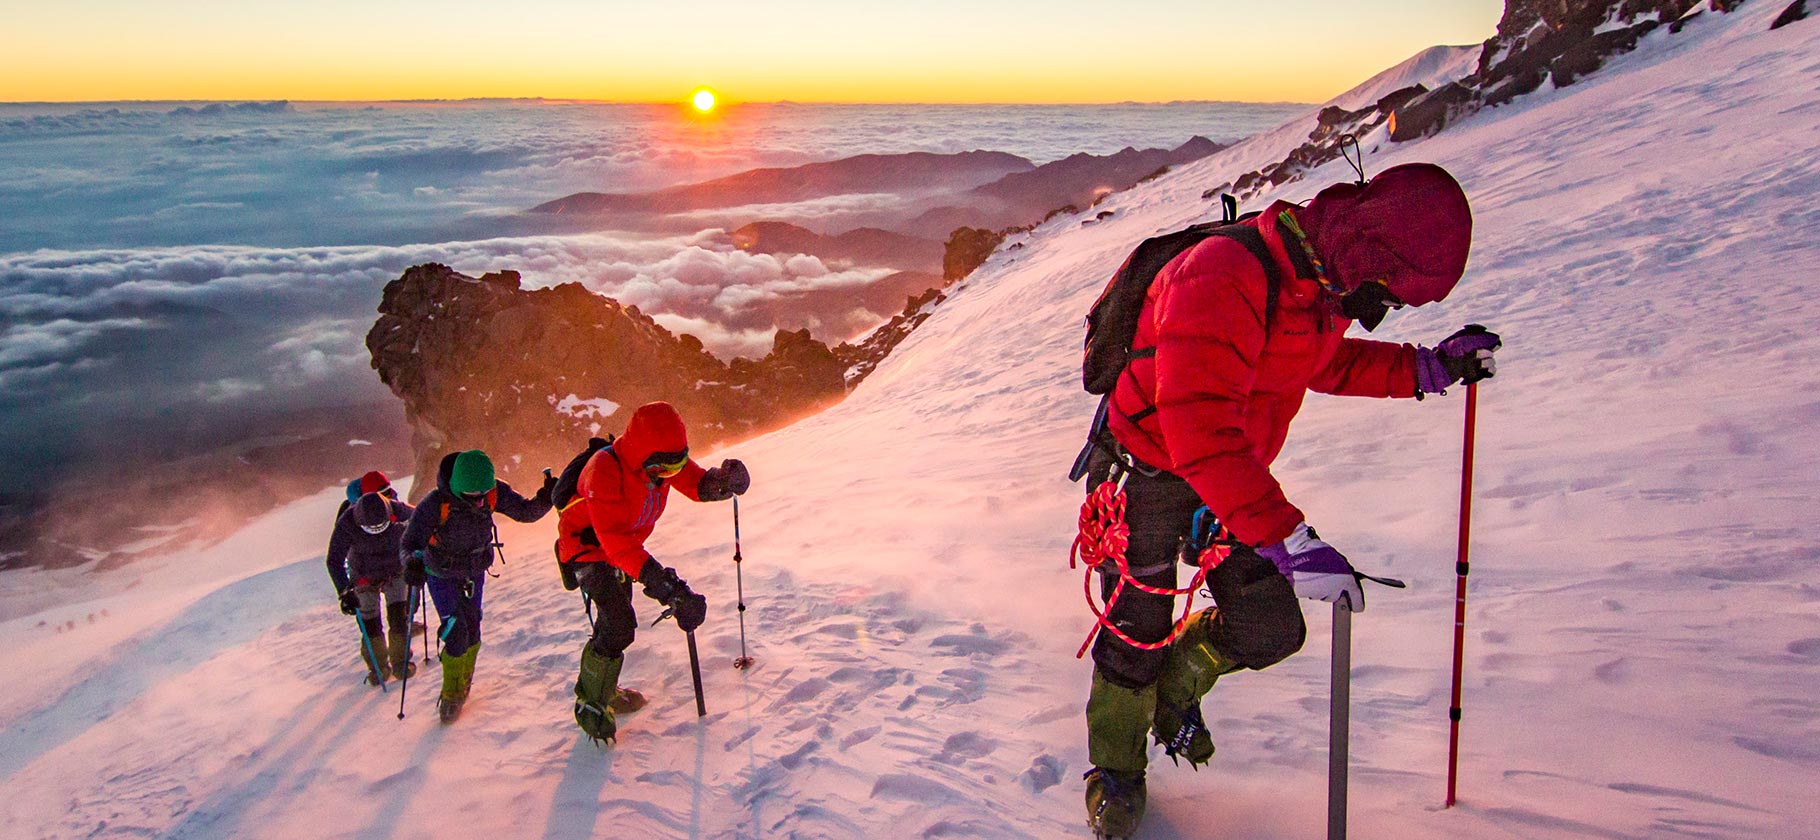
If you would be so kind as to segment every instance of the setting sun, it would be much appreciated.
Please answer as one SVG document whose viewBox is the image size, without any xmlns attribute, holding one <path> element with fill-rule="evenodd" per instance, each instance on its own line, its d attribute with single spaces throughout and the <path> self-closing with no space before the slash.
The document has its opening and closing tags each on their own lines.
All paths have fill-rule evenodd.
<svg viewBox="0 0 1820 840">
<path fill-rule="evenodd" d="M 696 91 L 692 97 L 692 104 L 698 111 L 705 112 L 711 111 L 715 106 L 716 102 L 716 98 L 713 92 L 704 88 Z"/>
</svg>

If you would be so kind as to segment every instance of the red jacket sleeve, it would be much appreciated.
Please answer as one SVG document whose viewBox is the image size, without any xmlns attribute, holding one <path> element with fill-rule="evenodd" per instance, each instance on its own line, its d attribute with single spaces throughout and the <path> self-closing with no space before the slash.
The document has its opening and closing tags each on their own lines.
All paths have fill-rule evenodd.
<svg viewBox="0 0 1820 840">
<path fill-rule="evenodd" d="M 1347 338 L 1341 343 L 1330 361 L 1310 382 L 1310 389 L 1326 394 L 1385 398 L 1390 397 L 1406 398 L 1416 396 L 1415 348 L 1411 345 Z"/>
<path fill-rule="evenodd" d="M 586 498 L 586 508 L 601 552 L 611 565 L 636 579 L 645 562 L 651 557 L 644 547 L 642 537 L 618 528 L 612 523 L 628 521 L 628 517 L 618 514 L 617 508 L 624 506 L 623 487 L 615 481 L 609 494 L 593 490 Z"/>
<path fill-rule="evenodd" d="M 1155 359 L 1157 416 L 1175 473 L 1187 480 L 1211 511 L 1242 541 L 1255 546 L 1283 540 L 1304 517 L 1287 500 L 1278 482 L 1258 458 L 1246 436 L 1247 408 L 1265 338 L 1264 300 L 1267 284 L 1261 267 L 1241 244 L 1216 237 L 1195 247 L 1185 257 L 1167 265 L 1158 280 L 1161 287 L 1153 306 L 1158 342 Z"/>
<path fill-rule="evenodd" d="M 701 501 L 699 494 L 699 484 L 706 470 L 690 459 L 680 473 L 668 480 L 670 485 L 692 501 Z"/>
</svg>

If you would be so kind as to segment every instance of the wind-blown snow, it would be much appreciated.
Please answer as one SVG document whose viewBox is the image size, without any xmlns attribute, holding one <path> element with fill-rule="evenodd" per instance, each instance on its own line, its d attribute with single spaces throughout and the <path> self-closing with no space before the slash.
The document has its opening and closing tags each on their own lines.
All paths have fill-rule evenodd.
<svg viewBox="0 0 1820 840">
<path fill-rule="evenodd" d="M 740 510 L 753 671 L 730 669 L 739 646 L 729 506 L 674 503 L 651 549 L 708 595 L 713 613 L 700 634 L 709 718 L 695 720 L 682 638 L 670 624 L 641 629 L 626 675 L 654 698 L 603 752 L 572 727 L 568 697 L 586 620 L 551 568 L 549 523 L 506 530 L 510 562 L 492 583 L 474 696 L 458 725 L 436 726 L 429 680 L 413 682 L 406 721 L 395 720 L 398 696 L 360 686 L 354 629 L 333 607 L 319 553 L 339 489 L 283 510 L 211 550 L 96 577 L 91 600 L 4 615 L 0 833 L 10 836 L 319 837 L 1085 837 L 1080 800 L 1087 665 L 1071 657 L 1087 628 L 1078 575 L 1065 567 L 1080 491 L 1064 479 L 1094 402 L 1076 387 L 1080 315 L 1135 240 L 1215 213 L 1199 192 L 1294 146 L 1306 123 L 1190 166 L 1100 205 L 1108 220 L 1055 219 L 996 253 L 842 405 L 732 450 L 756 476 Z M 1377 590 L 1354 624 L 1352 830 L 1362 838 L 1807 837 L 1820 814 L 1820 568 L 1805 522 L 1820 485 L 1814 277 L 1820 270 L 1819 158 L 1820 26 L 1765 30 L 1781 4 L 1753 4 L 1661 34 L 1584 82 L 1483 112 L 1420 144 L 1366 146 L 1372 169 L 1421 158 L 1450 166 L 1474 197 L 1478 237 L 1468 277 L 1449 302 L 1392 316 L 1382 334 L 1430 342 L 1475 319 L 1505 334 L 1500 377 L 1482 388 L 1460 807 L 1443 812 L 1461 395 L 1420 402 L 1310 399 L 1276 471 L 1322 533 L 1366 570 L 1409 579 L 1408 592 Z M 1202 773 L 1153 763 L 1145 838 L 1319 836 L 1323 824 L 1328 612 L 1311 604 L 1309 646 L 1282 666 L 1224 679 L 1204 706 L 1220 752 Z M 1333 164 L 1284 193 L 1296 199 L 1343 175 Z M 4 604 L 31 597 L 10 579 Z"/>
</svg>

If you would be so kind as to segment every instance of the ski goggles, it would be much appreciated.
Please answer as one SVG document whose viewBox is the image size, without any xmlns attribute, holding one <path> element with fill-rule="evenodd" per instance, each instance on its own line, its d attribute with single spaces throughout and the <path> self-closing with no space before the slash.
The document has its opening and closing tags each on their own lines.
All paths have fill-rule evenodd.
<svg viewBox="0 0 1820 840">
<path fill-rule="evenodd" d="M 645 459 L 643 467 L 647 475 L 653 478 L 669 478 L 679 474 L 688 463 L 689 459 L 688 449 L 679 451 L 654 453 Z"/>
<path fill-rule="evenodd" d="M 460 498 L 476 508 L 485 509 L 488 507 L 488 498 L 492 491 L 478 491 L 476 492 L 460 494 Z"/>
<path fill-rule="evenodd" d="M 361 530 L 370 535 L 378 535 L 384 533 L 391 525 L 390 520 L 373 525 L 360 525 Z"/>
</svg>

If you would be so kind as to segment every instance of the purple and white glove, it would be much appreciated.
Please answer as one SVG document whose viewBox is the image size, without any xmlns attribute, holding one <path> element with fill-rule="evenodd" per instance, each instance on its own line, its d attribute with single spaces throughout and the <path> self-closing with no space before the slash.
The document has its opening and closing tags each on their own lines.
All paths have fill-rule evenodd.
<svg viewBox="0 0 1820 840">
<path fill-rule="evenodd" d="M 1494 376 L 1496 371 L 1494 354 L 1501 346 L 1501 338 L 1480 325 L 1471 324 L 1453 334 L 1432 349 L 1424 347 L 1417 347 L 1417 395 L 1444 393 L 1447 387 L 1457 382 L 1469 384 Z"/>
<path fill-rule="evenodd" d="M 1349 562 L 1335 549 L 1321 540 L 1306 523 L 1302 523 L 1282 542 L 1258 548 L 1256 553 L 1273 562 L 1281 573 L 1290 578 L 1297 596 L 1331 603 L 1342 602 L 1350 612 L 1363 612 L 1365 604 L 1358 578 Z"/>
</svg>

